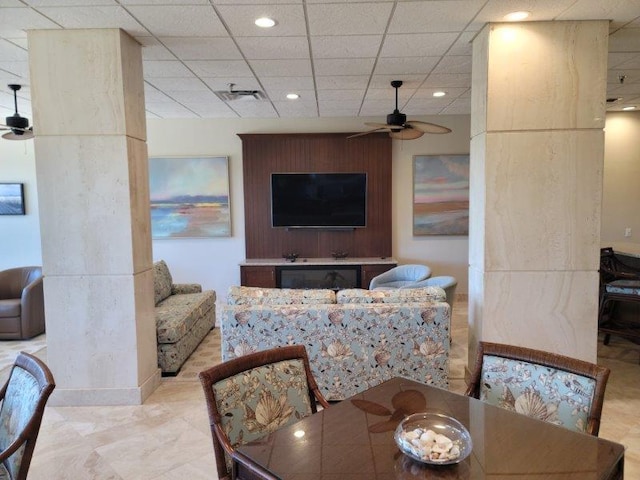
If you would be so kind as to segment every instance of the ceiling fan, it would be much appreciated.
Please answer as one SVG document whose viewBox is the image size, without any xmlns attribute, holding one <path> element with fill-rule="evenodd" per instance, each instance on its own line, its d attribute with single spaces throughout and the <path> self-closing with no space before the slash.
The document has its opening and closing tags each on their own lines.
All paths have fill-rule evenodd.
<svg viewBox="0 0 640 480">
<path fill-rule="evenodd" d="M 21 90 L 21 85 L 15 84 L 9 84 L 8 87 L 14 92 L 14 98 L 15 114 L 5 118 L 6 124 L 0 124 L 0 130 L 10 130 L 10 131 L 2 135 L 2 138 L 9 140 L 26 140 L 34 137 L 33 128 L 29 126 L 29 122 L 28 118 L 20 116 L 18 112 L 17 101 L 17 91 Z"/>
<path fill-rule="evenodd" d="M 399 112 L 398 107 L 398 89 L 402 86 L 403 82 L 399 80 L 393 80 L 390 85 L 395 89 L 395 108 L 393 113 L 387 115 L 387 124 L 369 122 L 365 122 L 366 126 L 374 127 L 374 129 L 364 132 L 349 136 L 348 138 L 353 138 L 375 132 L 389 132 L 389 136 L 395 139 L 409 140 L 418 138 L 424 135 L 424 133 L 439 134 L 451 133 L 451 129 L 446 127 L 431 123 L 414 120 L 407 121 L 405 114 Z"/>
</svg>

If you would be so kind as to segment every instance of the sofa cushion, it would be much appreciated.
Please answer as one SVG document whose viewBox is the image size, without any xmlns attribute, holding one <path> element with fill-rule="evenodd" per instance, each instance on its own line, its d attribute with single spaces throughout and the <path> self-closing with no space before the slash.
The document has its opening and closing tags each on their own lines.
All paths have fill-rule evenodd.
<svg viewBox="0 0 640 480">
<path fill-rule="evenodd" d="M 302 304 L 312 305 L 323 304 L 335 304 L 336 300 L 335 291 L 328 289 L 290 289 L 268 288 L 237 286 L 231 286 L 228 291 L 227 300 L 227 305 L 279 305 Z"/>
<path fill-rule="evenodd" d="M 439 287 L 424 287 L 420 288 L 392 289 L 378 289 L 374 290 L 358 289 L 348 289 L 340 290 L 337 294 L 337 304 L 360 303 L 383 303 L 387 304 L 402 303 L 431 302 L 438 302 L 445 301 L 446 295 L 443 289 Z"/>
<path fill-rule="evenodd" d="M 156 306 L 163 300 L 170 296 L 172 291 L 172 278 L 167 265 L 163 260 L 154 263 L 154 297 Z"/>
<path fill-rule="evenodd" d="M 215 295 L 214 291 L 210 290 L 199 293 L 176 295 L 172 295 L 164 300 L 155 308 L 157 333 L 157 339 L 158 343 L 175 343 L 191 330 L 194 324 L 209 311 L 213 311 L 215 304 Z"/>
</svg>

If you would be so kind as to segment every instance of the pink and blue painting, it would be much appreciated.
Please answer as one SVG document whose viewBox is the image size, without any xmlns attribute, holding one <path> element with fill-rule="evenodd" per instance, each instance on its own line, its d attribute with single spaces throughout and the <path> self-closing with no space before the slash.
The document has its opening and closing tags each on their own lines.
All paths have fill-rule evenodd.
<svg viewBox="0 0 640 480">
<path fill-rule="evenodd" d="M 413 210 L 413 236 L 430 235 L 468 235 L 469 225 L 469 155 L 426 155 L 414 156 L 414 187 Z"/>
<path fill-rule="evenodd" d="M 156 239 L 207 237 L 223 237 L 231 235 L 230 219 L 228 157 L 151 157 L 149 161 L 149 170 L 152 237 Z"/>
</svg>

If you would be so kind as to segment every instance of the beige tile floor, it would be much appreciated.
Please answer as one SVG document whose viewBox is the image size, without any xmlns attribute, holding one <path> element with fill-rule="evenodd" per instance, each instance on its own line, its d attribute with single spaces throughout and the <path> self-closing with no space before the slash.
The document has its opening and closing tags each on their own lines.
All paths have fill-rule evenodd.
<svg viewBox="0 0 640 480">
<path fill-rule="evenodd" d="M 217 478 L 204 399 L 196 376 L 198 371 L 216 362 L 219 357 L 219 332 L 216 328 L 201 345 L 176 378 L 164 378 L 161 385 L 142 406 L 116 407 L 47 407 L 28 480 L 136 479 L 186 479 L 193 480 Z M 610 346 L 599 345 L 599 363 L 609 366 L 613 370 L 607 388 L 600 436 L 624 444 L 627 448 L 625 460 L 626 479 L 640 479 L 640 347 L 625 341 L 613 339 Z M 450 390 L 463 393 L 465 385 L 463 379 L 466 362 L 467 328 L 467 304 L 459 301 L 455 306 L 452 327 L 451 376 Z M 46 348 L 37 354 L 46 359 Z M 0 343 L 0 348 L 6 353 L 6 344 Z"/>
</svg>

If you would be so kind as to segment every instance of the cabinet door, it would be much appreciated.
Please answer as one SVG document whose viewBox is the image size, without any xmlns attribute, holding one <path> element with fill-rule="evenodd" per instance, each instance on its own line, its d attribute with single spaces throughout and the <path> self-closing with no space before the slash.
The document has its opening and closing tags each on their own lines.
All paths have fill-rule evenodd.
<svg viewBox="0 0 640 480">
<path fill-rule="evenodd" d="M 363 264 L 361 268 L 361 288 L 368 289 L 371 281 L 374 277 L 378 275 L 387 271 L 396 266 L 395 264 L 375 264 L 369 265 Z"/>
<path fill-rule="evenodd" d="M 270 288 L 276 288 L 275 267 L 271 266 L 241 266 L 241 285 L 246 286 Z"/>
</svg>

